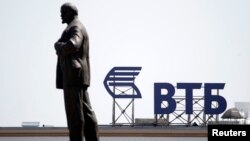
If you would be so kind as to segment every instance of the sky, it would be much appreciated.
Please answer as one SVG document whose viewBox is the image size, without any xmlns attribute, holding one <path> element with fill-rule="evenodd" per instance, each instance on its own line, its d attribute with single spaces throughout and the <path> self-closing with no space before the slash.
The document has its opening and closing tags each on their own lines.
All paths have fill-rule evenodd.
<svg viewBox="0 0 250 141">
<path fill-rule="evenodd" d="M 227 108 L 234 107 L 234 102 L 250 102 L 250 65 L 250 0 L 104 0 L 71 0 L 79 9 L 79 17 L 87 29 L 90 39 L 91 85 L 89 89 L 91 103 L 97 117 L 99 124 L 110 124 L 112 120 L 112 98 L 104 88 L 103 81 L 107 73 L 115 66 L 141 66 L 142 69 L 135 82 L 142 95 L 142 99 L 135 99 L 135 118 L 154 118 L 154 83 L 159 82 L 175 84 L 179 82 L 225 83 L 225 88 L 219 92 L 227 101 Z M 55 88 L 56 65 L 57 57 L 53 46 L 67 25 L 61 24 L 60 13 L 60 7 L 66 0 L 1 0 L 0 11 L 0 40 L 0 81 L 0 127 L 12 127 L 20 126 L 23 121 L 38 121 L 41 125 L 66 126 L 66 119 L 64 107 L 63 91 Z"/>
</svg>

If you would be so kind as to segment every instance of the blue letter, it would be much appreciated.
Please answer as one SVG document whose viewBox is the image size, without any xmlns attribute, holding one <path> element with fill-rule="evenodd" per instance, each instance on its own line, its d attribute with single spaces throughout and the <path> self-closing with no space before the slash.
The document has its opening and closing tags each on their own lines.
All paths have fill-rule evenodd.
<svg viewBox="0 0 250 141">
<path fill-rule="evenodd" d="M 157 114 L 168 114 L 173 112 L 176 108 L 176 103 L 174 99 L 172 98 L 175 92 L 175 90 L 174 86 L 169 83 L 154 83 L 154 113 Z M 162 108 L 161 105 L 163 101 L 167 101 L 168 103 L 168 105 L 166 105 L 166 108 Z M 167 90 L 167 94 L 166 95 L 162 95 L 161 90 L 163 89 Z"/>
<path fill-rule="evenodd" d="M 177 88 L 180 89 L 185 89 L 186 91 L 186 114 L 192 114 L 193 112 L 193 89 L 200 89 L 202 84 L 203 83 L 177 83 Z"/>
<path fill-rule="evenodd" d="M 227 106 L 227 104 L 225 98 L 221 96 L 219 96 L 218 92 L 217 95 L 212 95 L 212 89 L 214 89 L 218 91 L 220 90 L 218 89 L 224 89 L 225 83 L 205 83 L 205 90 L 204 88 L 205 92 L 205 114 L 219 114 L 225 111 L 225 110 Z M 218 103 L 218 104 L 216 108 L 212 108 L 212 102 L 215 101 Z"/>
</svg>

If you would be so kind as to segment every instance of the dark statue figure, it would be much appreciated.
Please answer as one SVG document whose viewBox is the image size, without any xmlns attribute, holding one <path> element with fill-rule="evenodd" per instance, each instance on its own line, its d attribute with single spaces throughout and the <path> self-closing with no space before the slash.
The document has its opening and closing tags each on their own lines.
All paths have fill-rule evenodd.
<svg viewBox="0 0 250 141">
<path fill-rule="evenodd" d="M 67 123 L 69 131 L 70 141 L 99 141 L 98 133 L 98 129 L 96 117 L 94 112 L 91 106 L 87 90 L 90 85 L 90 74 L 89 51 L 89 38 L 85 28 L 78 18 L 78 10 L 74 4 L 70 3 L 66 3 L 61 6 L 61 15 L 62 23 L 66 23 L 67 25 L 60 38 L 54 45 L 58 58 L 57 62 L 56 85 L 57 89 L 63 89 L 64 94 L 65 108 L 67 120 Z"/>
</svg>

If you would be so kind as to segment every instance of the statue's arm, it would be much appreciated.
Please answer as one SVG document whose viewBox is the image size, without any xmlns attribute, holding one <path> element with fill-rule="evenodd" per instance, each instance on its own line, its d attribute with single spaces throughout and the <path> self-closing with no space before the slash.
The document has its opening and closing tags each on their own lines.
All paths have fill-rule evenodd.
<svg viewBox="0 0 250 141">
<path fill-rule="evenodd" d="M 70 39 L 66 42 L 57 42 L 55 45 L 56 51 L 57 49 L 57 54 L 64 56 L 70 55 L 77 52 L 81 46 L 83 40 L 83 36 L 81 32 L 80 28 L 79 28 L 76 26 L 75 26 L 71 28 L 68 34 L 70 34 Z"/>
</svg>

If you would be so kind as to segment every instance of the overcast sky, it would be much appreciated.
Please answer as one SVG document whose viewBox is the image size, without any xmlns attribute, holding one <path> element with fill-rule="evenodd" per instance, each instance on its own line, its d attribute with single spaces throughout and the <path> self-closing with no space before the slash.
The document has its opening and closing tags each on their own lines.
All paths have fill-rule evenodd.
<svg viewBox="0 0 250 141">
<path fill-rule="evenodd" d="M 177 82 L 226 83 L 225 88 L 219 92 L 228 101 L 228 108 L 234 107 L 234 102 L 250 102 L 250 0 L 71 0 L 79 8 L 79 18 L 86 27 L 90 37 L 91 85 L 89 89 L 91 102 L 97 116 L 99 124 L 110 124 L 112 120 L 112 97 L 108 94 L 103 85 L 103 81 L 107 73 L 115 66 L 142 66 L 142 71 L 136 79 L 136 84 L 142 93 L 142 99 L 135 99 L 135 118 L 153 118 L 154 92 L 153 86 L 155 82 L 166 82 L 176 85 Z M 21 126 L 22 121 L 38 121 L 43 125 L 66 126 L 66 119 L 62 91 L 55 88 L 56 56 L 53 45 L 60 36 L 66 25 L 61 24 L 60 13 L 60 6 L 66 1 L 62 0 L 1 0 L 0 11 L 0 40 L 0 81 L 0 126 Z"/>
</svg>

